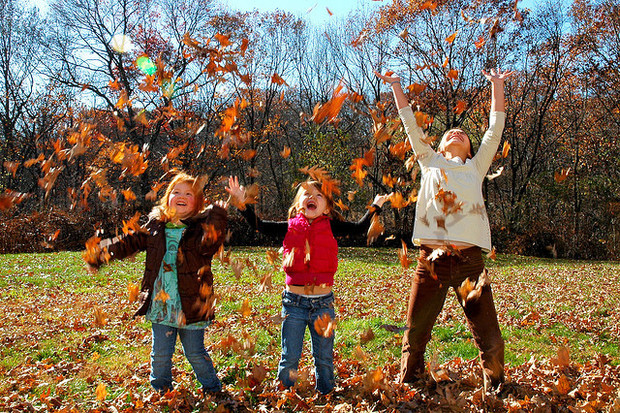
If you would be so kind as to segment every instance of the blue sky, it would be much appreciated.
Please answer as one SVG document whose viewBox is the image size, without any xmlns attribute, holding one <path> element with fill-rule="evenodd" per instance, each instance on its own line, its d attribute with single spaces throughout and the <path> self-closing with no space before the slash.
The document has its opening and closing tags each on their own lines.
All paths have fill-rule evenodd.
<svg viewBox="0 0 620 413">
<path fill-rule="evenodd" d="M 260 11 L 273 11 L 277 9 L 286 11 L 303 18 L 318 26 L 325 24 L 334 19 L 346 17 L 350 12 L 358 9 L 373 10 L 391 2 L 391 0 L 281 0 L 219 0 L 219 2 L 232 10 L 247 11 L 257 9 Z M 43 13 L 47 12 L 49 0 L 25 0 L 27 3 L 38 6 Z M 519 7 L 535 8 L 537 1 L 533 0 L 520 0 Z M 570 0 L 562 0 L 563 3 L 570 4 Z M 330 15 L 328 10 L 334 15 Z"/>
</svg>

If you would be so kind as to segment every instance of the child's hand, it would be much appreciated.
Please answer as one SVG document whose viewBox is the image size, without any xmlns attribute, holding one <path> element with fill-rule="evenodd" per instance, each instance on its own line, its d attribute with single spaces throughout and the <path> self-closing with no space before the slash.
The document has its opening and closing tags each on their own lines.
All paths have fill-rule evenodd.
<svg viewBox="0 0 620 413">
<path fill-rule="evenodd" d="M 390 196 L 394 193 L 389 193 L 391 194 L 383 195 L 376 195 L 373 201 L 373 204 L 378 206 L 381 207 L 382 207 L 385 202 L 389 200 Z"/>
<path fill-rule="evenodd" d="M 501 82 L 503 83 L 504 81 L 515 73 L 514 71 L 503 71 L 503 72 L 499 69 L 491 69 L 489 73 L 484 70 L 482 70 L 482 74 L 484 75 L 486 79 L 493 83 Z"/>
<path fill-rule="evenodd" d="M 400 76 L 394 73 L 393 72 L 391 76 L 381 74 L 375 70 L 373 70 L 374 74 L 379 78 L 390 85 L 394 83 L 399 83 L 400 81 Z"/>
<path fill-rule="evenodd" d="M 233 177 L 229 177 L 228 187 L 225 188 L 228 193 L 230 194 L 229 203 L 241 210 L 245 210 L 245 201 L 246 197 L 245 188 L 239 184 L 238 176 Z"/>
</svg>

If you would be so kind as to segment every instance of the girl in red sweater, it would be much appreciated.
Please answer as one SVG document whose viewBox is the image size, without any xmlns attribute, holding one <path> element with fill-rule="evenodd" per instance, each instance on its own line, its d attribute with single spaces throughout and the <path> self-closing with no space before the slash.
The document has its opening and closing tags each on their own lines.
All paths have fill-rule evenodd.
<svg viewBox="0 0 620 413">
<path fill-rule="evenodd" d="M 265 221 L 256 216 L 252 207 L 245 205 L 245 189 L 240 185 L 237 177 L 230 177 L 227 190 L 231 196 L 231 203 L 238 206 L 239 210 L 251 226 L 262 233 L 283 238 L 283 267 L 286 274 L 286 285 L 282 295 L 282 351 L 278 371 L 278 378 L 285 387 L 291 387 L 295 384 L 298 366 L 302 351 L 305 331 L 309 327 L 312 343 L 312 351 L 315 363 L 316 389 L 323 394 L 331 392 L 334 386 L 333 348 L 334 342 L 334 332 L 321 334 L 314 328 L 315 320 L 335 319 L 334 300 L 332 288 L 338 263 L 338 248 L 335 236 L 342 236 L 366 233 L 374 215 L 380 212 L 382 206 L 387 199 L 387 195 L 377 195 L 371 207 L 359 222 L 347 222 L 335 211 L 333 199 L 321 191 L 322 183 L 315 181 L 308 181 L 301 184 L 289 210 L 288 221 Z"/>
</svg>

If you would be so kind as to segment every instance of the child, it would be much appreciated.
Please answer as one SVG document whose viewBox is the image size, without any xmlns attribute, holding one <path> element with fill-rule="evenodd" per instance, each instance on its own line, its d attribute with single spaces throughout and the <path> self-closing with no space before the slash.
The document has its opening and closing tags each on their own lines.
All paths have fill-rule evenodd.
<svg viewBox="0 0 620 413">
<path fill-rule="evenodd" d="M 424 354 L 434 323 L 444 303 L 448 288 L 452 286 L 458 294 L 475 341 L 480 351 L 485 380 L 489 378 L 493 387 L 499 386 L 504 381 L 504 344 L 500 331 L 496 312 L 481 253 L 491 249 L 490 230 L 482 193 L 482 183 L 498 148 L 505 120 L 504 105 L 504 82 L 513 72 L 490 71 L 482 73 L 492 84 L 492 97 L 489 127 L 476 154 L 472 157 L 471 141 L 461 129 L 450 130 L 445 133 L 436 152 L 423 140 L 424 133 L 417 123 L 397 75 L 385 76 L 375 72 L 378 77 L 391 85 L 399 113 L 422 170 L 421 186 L 416 207 L 416 217 L 413 236 L 414 243 L 421 246 L 421 256 L 412 285 L 409 301 L 407 327 L 403 340 L 400 382 L 414 382 L 424 371 Z M 470 294 L 474 285 L 477 291 Z"/>
<path fill-rule="evenodd" d="M 334 209 L 335 205 L 332 199 L 321 191 L 321 183 L 316 181 L 308 181 L 301 184 L 289 210 L 289 220 L 280 222 L 264 221 L 256 216 L 251 206 L 245 206 L 245 189 L 239 186 L 238 178 L 230 177 L 227 190 L 231 196 L 231 203 L 238 206 L 242 214 L 251 226 L 261 232 L 284 239 L 283 244 L 284 257 L 283 265 L 286 276 L 286 286 L 282 296 L 282 352 L 278 370 L 278 378 L 286 388 L 294 385 L 299 361 L 301 356 L 306 326 L 310 330 L 316 375 L 316 389 L 323 394 L 331 392 L 334 386 L 333 345 L 335 336 L 324 337 L 314 329 L 315 320 L 328 316 L 332 321 L 335 317 L 332 288 L 338 263 L 337 253 L 338 247 L 334 236 L 341 236 L 366 233 L 369 227 L 373 216 L 378 213 L 388 196 L 376 196 L 370 209 L 358 223 L 345 222 Z"/>
<path fill-rule="evenodd" d="M 211 359 L 204 346 L 204 331 L 214 317 L 213 302 L 211 260 L 223 241 L 227 218 L 227 210 L 220 205 L 213 205 L 203 209 L 204 201 L 203 191 L 198 179 L 184 173 L 178 173 L 171 181 L 163 197 L 149 215 L 150 220 L 140 229 L 128 235 L 102 242 L 95 250 L 85 252 L 84 257 L 88 264 L 96 268 L 111 259 L 121 259 L 131 256 L 137 252 L 146 250 L 145 269 L 139 297 L 142 304 L 134 316 L 143 315 L 152 322 L 151 384 L 155 390 L 162 391 L 172 388 L 171 368 L 177 333 L 180 337 L 185 355 L 191 364 L 204 392 L 219 392 L 222 388 Z"/>
</svg>

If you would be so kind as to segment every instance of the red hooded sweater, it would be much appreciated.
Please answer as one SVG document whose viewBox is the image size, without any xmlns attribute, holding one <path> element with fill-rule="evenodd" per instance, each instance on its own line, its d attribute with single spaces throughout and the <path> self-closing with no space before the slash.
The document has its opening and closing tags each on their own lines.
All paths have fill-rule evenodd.
<svg viewBox="0 0 620 413">
<path fill-rule="evenodd" d="M 334 282 L 334 277 L 338 264 L 337 254 L 338 250 L 337 242 L 333 235 L 329 217 L 321 216 L 315 219 L 310 223 L 302 213 L 288 220 L 288 230 L 283 242 L 283 252 L 285 265 L 286 285 L 325 285 L 332 286 Z M 294 255 L 292 262 L 286 259 L 292 251 Z M 310 247 L 306 252 L 306 245 Z M 309 251 L 309 260 L 306 259 Z"/>
</svg>

